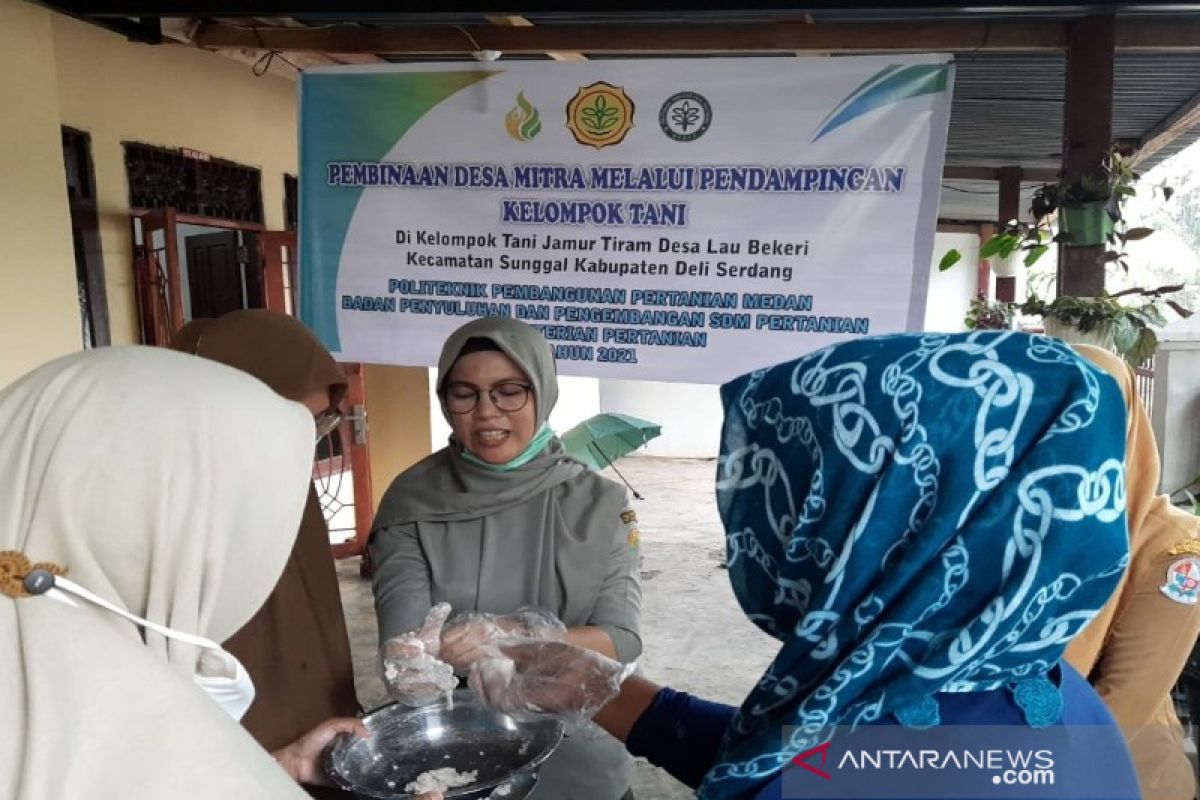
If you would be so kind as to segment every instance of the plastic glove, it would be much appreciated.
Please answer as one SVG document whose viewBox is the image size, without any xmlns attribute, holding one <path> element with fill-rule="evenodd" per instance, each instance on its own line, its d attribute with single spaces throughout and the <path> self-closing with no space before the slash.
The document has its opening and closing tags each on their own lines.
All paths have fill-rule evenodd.
<svg viewBox="0 0 1200 800">
<path fill-rule="evenodd" d="M 509 714 L 550 714 L 561 718 L 574 727 L 582 726 L 601 708 L 619 693 L 621 684 L 634 670 L 635 664 L 625 665 L 596 652 L 562 642 L 548 641 L 522 641 L 494 645 L 488 654 L 475 661 L 470 670 L 469 684 L 486 707 Z"/>
<path fill-rule="evenodd" d="M 438 659 L 441 630 L 451 610 L 449 604 L 441 603 L 431 609 L 420 629 L 387 640 L 381 648 L 379 665 L 381 677 L 386 685 L 390 696 L 402 704 L 413 707 L 431 704 L 445 696 L 458 685 L 451 666 Z"/>
<path fill-rule="evenodd" d="M 506 641 L 529 640 L 565 641 L 567 632 L 563 623 L 551 613 L 538 608 L 526 607 L 509 614 L 494 614 L 475 612 L 465 612 L 452 619 L 443 631 L 439 657 L 453 667 L 458 674 L 467 675 L 472 664 L 486 653 L 490 646 Z"/>
</svg>

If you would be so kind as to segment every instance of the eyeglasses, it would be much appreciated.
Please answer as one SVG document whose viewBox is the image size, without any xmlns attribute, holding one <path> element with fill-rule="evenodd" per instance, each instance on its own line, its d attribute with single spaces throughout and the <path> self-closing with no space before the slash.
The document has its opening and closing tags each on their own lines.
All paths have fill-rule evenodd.
<svg viewBox="0 0 1200 800">
<path fill-rule="evenodd" d="M 527 405 L 533 386 L 515 382 L 504 382 L 496 385 L 486 392 L 492 404 L 501 412 L 510 413 L 519 411 Z M 470 384 L 460 383 L 451 383 L 444 388 L 443 399 L 447 409 L 450 413 L 458 415 L 470 413 L 477 407 L 480 397 L 484 392 Z"/>
<path fill-rule="evenodd" d="M 316 438 L 319 441 L 336 429 L 343 419 L 342 412 L 335 410 L 328 410 L 315 416 Z"/>
</svg>

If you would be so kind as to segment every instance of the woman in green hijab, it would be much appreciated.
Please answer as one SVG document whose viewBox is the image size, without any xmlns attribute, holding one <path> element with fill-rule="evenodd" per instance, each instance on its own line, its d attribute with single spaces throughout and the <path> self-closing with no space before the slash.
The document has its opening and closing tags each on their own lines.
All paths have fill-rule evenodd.
<svg viewBox="0 0 1200 800">
<path fill-rule="evenodd" d="M 559 638 L 629 663 L 640 655 L 637 521 L 624 490 L 568 456 L 546 421 L 559 395 L 552 348 L 534 328 L 516 320 L 485 317 L 465 325 L 449 336 L 439 360 L 438 397 L 453 432 L 448 445 L 396 477 L 383 499 L 373 527 L 371 557 L 375 566 L 374 591 L 381 641 L 420 638 L 426 656 L 436 656 L 464 675 L 481 647 L 506 636 Z M 571 735 L 542 768 L 537 800 L 618 800 L 629 788 L 631 763 L 621 744 L 595 728 Z M 386 679 L 393 697 L 413 703 L 431 700 L 429 670 L 392 670 Z M 449 624 L 438 638 L 440 617 L 433 607 L 442 603 L 467 616 Z"/>
</svg>

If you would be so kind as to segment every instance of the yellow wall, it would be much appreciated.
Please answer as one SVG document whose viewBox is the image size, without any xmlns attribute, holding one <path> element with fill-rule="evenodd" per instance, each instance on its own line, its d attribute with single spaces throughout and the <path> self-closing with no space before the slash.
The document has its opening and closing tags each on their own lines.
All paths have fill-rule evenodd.
<svg viewBox="0 0 1200 800">
<path fill-rule="evenodd" d="M 249 65 L 183 45 L 148 46 L 130 43 L 122 37 L 68 17 L 51 15 L 57 66 L 57 91 L 62 123 L 91 133 L 113 344 L 138 341 L 137 311 L 133 289 L 128 193 L 121 142 L 136 141 L 162 147 L 185 147 L 261 169 L 264 214 L 268 229 L 283 229 L 283 174 L 297 172 L 296 84 L 278 76 L 255 77 Z"/>
<path fill-rule="evenodd" d="M 81 348 L 82 342 L 60 130 L 50 13 L 17 0 L 0 0 L 0 244 L 0 387 L 45 361 Z"/>
<path fill-rule="evenodd" d="M 365 369 L 365 389 L 367 398 L 372 488 L 375 508 L 395 476 L 430 452 L 428 370 L 423 368 L 368 365 Z"/>
<path fill-rule="evenodd" d="M 296 84 L 280 77 L 254 77 L 249 65 L 182 45 L 147 46 L 128 42 L 123 37 L 17 0 L 0 0 L 0 232 L 0 261 L 0 387 L 45 360 L 82 346 L 59 127 L 67 124 L 91 135 L 113 344 L 136 343 L 139 338 L 132 270 L 132 246 L 122 141 L 138 141 L 157 146 L 189 148 L 261 169 L 264 216 L 268 229 L 283 228 L 283 174 L 297 172 Z M 366 371 L 374 491 L 378 499 L 395 474 L 430 451 L 426 370 L 371 366 Z"/>
</svg>

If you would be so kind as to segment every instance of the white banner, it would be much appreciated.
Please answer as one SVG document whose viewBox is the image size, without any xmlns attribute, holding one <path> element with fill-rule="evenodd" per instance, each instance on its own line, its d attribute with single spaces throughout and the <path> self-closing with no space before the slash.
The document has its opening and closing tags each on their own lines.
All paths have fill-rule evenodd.
<svg viewBox="0 0 1200 800">
<path fill-rule="evenodd" d="M 448 333 L 475 316 L 513 316 L 539 327 L 554 346 L 561 374 L 712 383 L 851 337 L 919 329 L 923 318 L 954 69 L 944 57 L 720 59 L 421 65 L 306 70 L 301 77 L 301 315 L 341 360 L 432 366 Z"/>
</svg>

